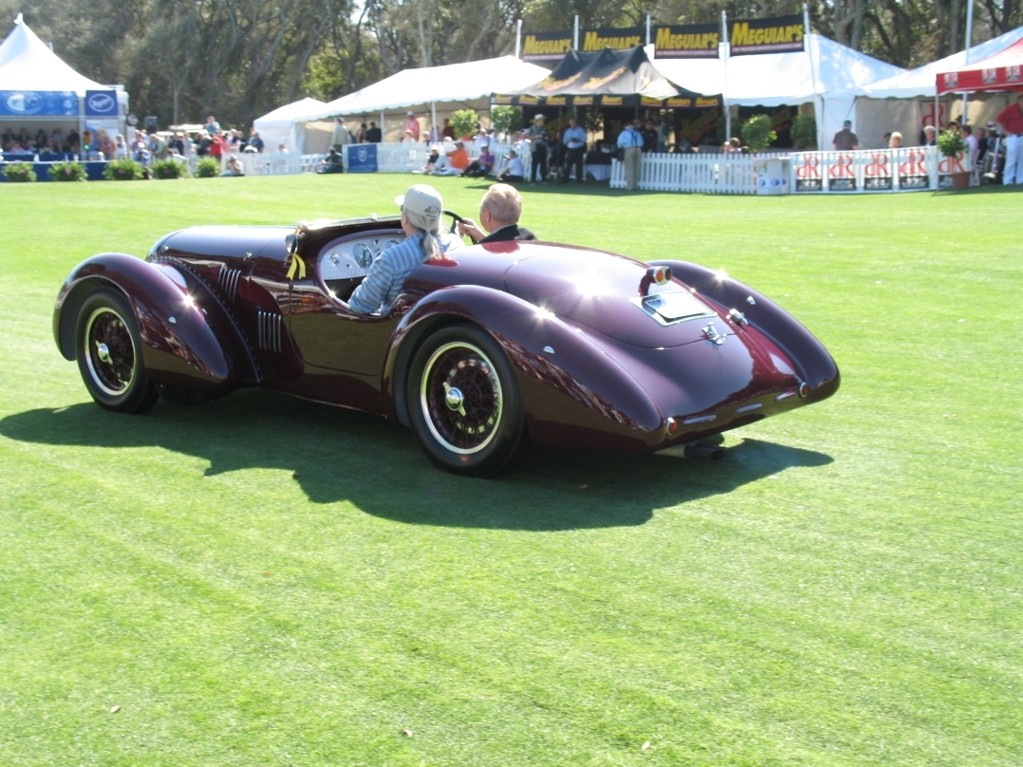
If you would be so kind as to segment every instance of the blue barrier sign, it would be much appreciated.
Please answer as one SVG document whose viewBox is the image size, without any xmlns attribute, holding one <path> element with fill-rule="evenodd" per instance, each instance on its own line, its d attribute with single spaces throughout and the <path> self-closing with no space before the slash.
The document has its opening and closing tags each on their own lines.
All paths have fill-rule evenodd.
<svg viewBox="0 0 1023 767">
<path fill-rule="evenodd" d="M 347 155 L 347 171 L 351 173 L 372 173 L 378 171 L 377 148 L 376 144 L 370 143 L 365 144 L 350 144 L 345 147 Z"/>
</svg>

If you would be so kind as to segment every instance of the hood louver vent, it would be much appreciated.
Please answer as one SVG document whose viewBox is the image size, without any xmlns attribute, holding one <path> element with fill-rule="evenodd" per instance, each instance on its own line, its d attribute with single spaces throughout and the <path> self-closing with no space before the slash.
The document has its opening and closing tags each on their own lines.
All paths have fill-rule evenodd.
<svg viewBox="0 0 1023 767">
<path fill-rule="evenodd" d="M 261 349 L 280 353 L 282 350 L 283 321 L 281 315 L 260 310 L 258 314 L 258 342 Z"/>
<path fill-rule="evenodd" d="M 239 283 L 241 278 L 241 271 L 236 269 L 222 268 L 220 272 L 219 279 L 220 286 L 226 297 L 231 303 L 235 302 Z"/>
</svg>

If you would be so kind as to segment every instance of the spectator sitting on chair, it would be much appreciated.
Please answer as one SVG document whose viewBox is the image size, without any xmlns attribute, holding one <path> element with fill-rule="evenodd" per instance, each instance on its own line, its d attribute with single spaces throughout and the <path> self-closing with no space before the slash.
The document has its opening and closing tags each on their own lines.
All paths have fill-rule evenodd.
<svg viewBox="0 0 1023 767">
<path fill-rule="evenodd" d="M 223 177 L 234 177 L 243 176 L 244 172 L 239 159 L 237 156 L 232 155 L 227 160 L 225 169 L 219 175 Z"/>
<path fill-rule="evenodd" d="M 413 171 L 414 174 L 433 174 L 435 168 L 439 160 L 440 154 L 440 148 L 436 145 L 431 145 L 429 149 L 429 154 L 423 166 L 419 169 Z"/>
<path fill-rule="evenodd" d="M 511 149 L 504 159 L 504 164 L 502 170 L 498 173 L 496 178 L 500 182 L 520 182 L 524 181 L 524 165 L 516 150 Z"/>
<path fill-rule="evenodd" d="M 495 160 L 494 156 L 490 151 L 488 145 L 483 145 L 478 158 L 470 163 L 462 175 L 468 177 L 486 177 L 492 169 Z"/>
<path fill-rule="evenodd" d="M 321 162 L 317 168 L 316 172 L 321 174 L 338 173 L 342 173 L 344 169 L 340 153 L 335 148 L 331 148 L 328 154 Z"/>
<path fill-rule="evenodd" d="M 463 142 L 459 141 L 455 142 L 445 139 L 444 154 L 438 161 L 434 169 L 434 175 L 454 175 L 458 176 L 462 174 L 469 164 L 468 154 L 464 147 Z"/>
</svg>

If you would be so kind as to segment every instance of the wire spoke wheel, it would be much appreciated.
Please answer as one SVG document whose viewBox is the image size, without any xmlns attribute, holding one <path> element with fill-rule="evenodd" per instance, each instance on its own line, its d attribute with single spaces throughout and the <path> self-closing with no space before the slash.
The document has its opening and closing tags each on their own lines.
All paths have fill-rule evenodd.
<svg viewBox="0 0 1023 767">
<path fill-rule="evenodd" d="M 438 348 L 427 362 L 421 384 L 420 397 L 421 407 L 427 415 L 427 422 L 433 436 L 451 451 L 463 454 L 476 452 L 485 448 L 496 435 L 503 407 L 502 385 L 493 364 L 481 350 L 471 344 L 452 342 Z"/>
<path fill-rule="evenodd" d="M 135 376 L 136 352 L 130 333 L 122 318 L 110 309 L 101 307 L 95 310 L 86 320 L 84 352 L 86 356 L 86 362 L 95 385 L 111 397 L 123 394 L 131 385 Z"/>
<path fill-rule="evenodd" d="M 524 430 L 523 409 L 516 380 L 508 360 L 500 346 L 486 334 L 474 326 L 460 325 L 442 329 L 428 339 L 416 354 L 408 387 L 408 402 L 413 430 L 430 458 L 446 469 L 459 473 L 488 476 L 498 473 L 511 461 L 519 446 Z"/>
<path fill-rule="evenodd" d="M 82 378 L 91 396 L 101 407 L 122 412 L 142 412 L 152 406 L 157 396 L 155 388 L 151 385 L 143 365 L 141 340 L 136 320 L 124 298 L 113 291 L 98 291 L 85 300 L 79 313 L 77 357 Z"/>
</svg>

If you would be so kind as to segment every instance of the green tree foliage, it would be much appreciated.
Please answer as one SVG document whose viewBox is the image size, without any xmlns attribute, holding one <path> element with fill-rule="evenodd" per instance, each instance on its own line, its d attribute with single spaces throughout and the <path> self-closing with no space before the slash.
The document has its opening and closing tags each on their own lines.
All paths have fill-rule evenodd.
<svg viewBox="0 0 1023 767">
<path fill-rule="evenodd" d="M 98 82 L 125 85 L 135 114 L 157 116 L 160 125 L 199 121 L 214 113 L 222 124 L 244 128 L 258 115 L 308 94 L 329 101 L 406 68 L 464 62 L 513 53 L 518 20 L 526 32 L 570 30 L 576 17 L 583 28 L 645 25 L 648 14 L 654 24 L 719 23 L 723 9 L 730 18 L 760 18 L 801 13 L 802 4 L 777 0 L 754 3 L 747 0 L 549 0 L 231 0 L 195 0 L 189 3 L 155 0 L 126 3 L 109 0 L 38 0 L 26 9 L 22 0 L 0 0 L 0 19 L 12 20 L 22 10 L 29 26 L 69 64 Z M 967 0 L 811 0 L 809 8 L 813 29 L 846 45 L 901 66 L 917 66 L 963 48 Z M 982 0 L 974 6 L 973 42 L 985 40 L 1023 24 L 1023 0 Z"/>
</svg>

